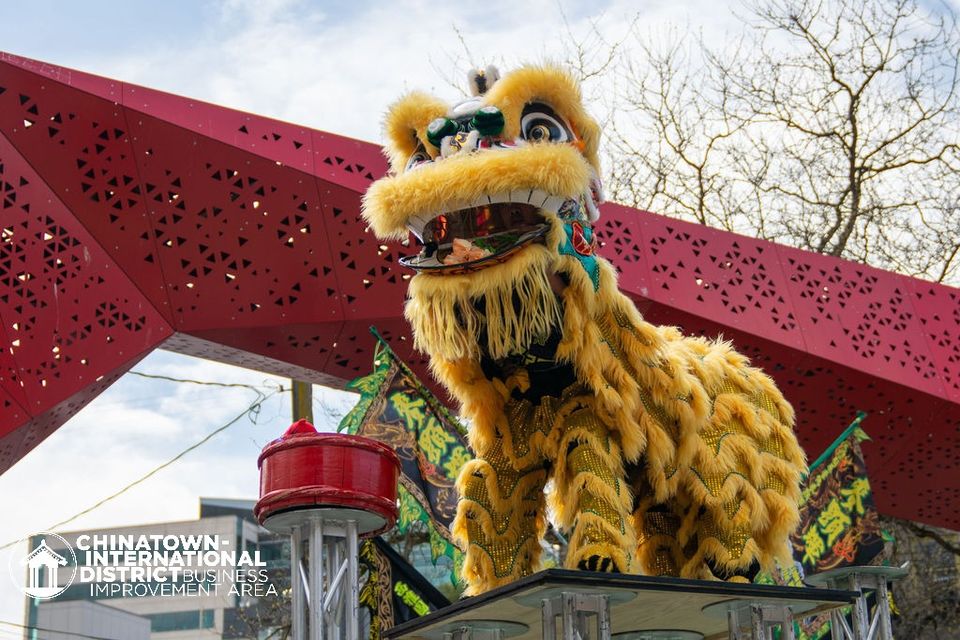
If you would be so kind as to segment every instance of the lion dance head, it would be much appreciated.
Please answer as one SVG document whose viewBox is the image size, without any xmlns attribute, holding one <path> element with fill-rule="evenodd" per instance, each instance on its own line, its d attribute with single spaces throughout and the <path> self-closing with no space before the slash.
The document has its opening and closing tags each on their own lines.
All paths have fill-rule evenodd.
<svg viewBox="0 0 960 640">
<path fill-rule="evenodd" d="M 452 360 L 476 355 L 479 348 L 495 359 L 517 352 L 543 338 L 560 322 L 555 292 L 572 276 L 553 276 L 558 272 L 580 272 L 599 288 L 599 275 L 592 224 L 597 220 L 602 199 L 598 157 L 599 127 L 583 108 L 578 85 L 569 74 L 557 67 L 523 67 L 499 79 L 495 68 L 471 72 L 471 83 L 476 95 L 452 106 L 424 93 L 410 93 L 391 107 L 386 118 L 387 151 L 393 174 L 374 183 L 364 198 L 364 215 L 377 237 L 404 239 L 411 232 L 421 245 L 421 253 L 402 262 L 417 271 L 407 311 L 419 349 Z M 580 264 L 563 269 L 558 263 L 563 255 Z M 422 305 L 429 305 L 431 313 L 423 313 Z"/>
</svg>

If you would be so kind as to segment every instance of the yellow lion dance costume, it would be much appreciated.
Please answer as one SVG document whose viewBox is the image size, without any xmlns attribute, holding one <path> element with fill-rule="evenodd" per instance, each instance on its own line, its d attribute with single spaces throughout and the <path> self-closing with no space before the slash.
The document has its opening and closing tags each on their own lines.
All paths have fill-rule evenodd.
<svg viewBox="0 0 960 640">
<path fill-rule="evenodd" d="M 537 570 L 547 515 L 568 537 L 567 568 L 742 581 L 777 558 L 790 559 L 788 536 L 798 523 L 799 479 L 807 464 L 792 430 L 793 411 L 769 378 L 724 343 L 684 337 L 674 328 L 649 325 L 618 289 L 614 269 L 596 254 L 592 225 L 599 217 L 598 126 L 584 110 L 577 83 L 559 68 L 530 66 L 498 78 L 495 68 L 470 73 L 474 97 L 452 106 L 423 93 L 411 93 L 393 105 L 386 118 L 387 148 L 393 172 L 372 185 L 364 199 L 364 216 L 378 237 L 405 239 L 411 230 L 424 246 L 420 254 L 402 261 L 419 272 L 411 281 L 405 313 L 413 328 L 416 348 L 430 355 L 433 372 L 461 403 L 476 458 L 463 467 L 458 483 L 461 499 L 453 530 L 466 552 L 463 574 L 469 595 L 484 592 Z"/>
</svg>

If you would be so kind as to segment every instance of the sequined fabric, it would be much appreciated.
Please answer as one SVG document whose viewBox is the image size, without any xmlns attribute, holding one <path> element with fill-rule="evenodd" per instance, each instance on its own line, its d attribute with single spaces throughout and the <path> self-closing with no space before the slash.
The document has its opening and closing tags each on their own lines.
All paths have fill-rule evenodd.
<svg viewBox="0 0 960 640">
<path fill-rule="evenodd" d="M 492 570 L 494 583 L 505 583 L 536 571 L 539 555 L 538 541 L 544 519 L 544 487 L 550 471 L 553 479 L 552 490 L 554 502 L 565 506 L 565 513 L 572 515 L 565 531 L 570 537 L 566 566 L 574 566 L 586 555 L 610 559 L 604 566 L 617 571 L 629 570 L 635 550 L 635 540 L 629 520 L 632 501 L 628 488 L 615 470 L 621 468 L 621 453 L 613 435 L 591 408 L 594 400 L 580 384 L 574 384 L 564 390 L 560 398 L 545 396 L 536 404 L 522 397 L 511 397 L 504 409 L 506 424 L 484 456 L 467 464 L 459 482 L 462 493 L 458 517 L 465 527 L 469 544 L 466 551 L 471 565 L 483 564 L 477 556 L 484 557 Z M 504 384 L 508 388 L 523 376 L 518 373 Z"/>
</svg>

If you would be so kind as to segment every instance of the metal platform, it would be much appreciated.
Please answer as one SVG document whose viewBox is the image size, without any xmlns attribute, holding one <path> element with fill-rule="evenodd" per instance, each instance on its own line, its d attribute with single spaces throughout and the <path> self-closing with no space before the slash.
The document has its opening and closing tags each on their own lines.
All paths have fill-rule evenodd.
<svg viewBox="0 0 960 640">
<path fill-rule="evenodd" d="M 587 635 L 591 638 L 623 638 L 672 637 L 655 634 L 674 629 L 674 637 L 729 638 L 730 610 L 746 609 L 746 625 L 750 625 L 750 609 L 762 615 L 764 611 L 786 611 L 798 617 L 853 604 L 859 592 L 833 589 L 785 587 L 632 575 L 614 575 L 603 573 L 550 569 L 478 596 L 460 601 L 433 613 L 390 629 L 384 635 L 391 640 L 444 640 L 448 638 L 509 638 L 513 640 L 538 640 L 560 636 L 542 621 L 562 615 L 558 607 L 573 594 L 585 597 L 586 613 L 598 619 L 590 622 L 598 631 Z M 609 604 L 609 614 L 603 614 L 589 609 L 591 599 Z M 500 635 L 479 629 L 492 627 L 495 621 L 507 622 Z M 604 624 L 610 625 L 606 634 L 601 632 Z M 472 623 L 473 633 L 463 633 Z"/>
</svg>

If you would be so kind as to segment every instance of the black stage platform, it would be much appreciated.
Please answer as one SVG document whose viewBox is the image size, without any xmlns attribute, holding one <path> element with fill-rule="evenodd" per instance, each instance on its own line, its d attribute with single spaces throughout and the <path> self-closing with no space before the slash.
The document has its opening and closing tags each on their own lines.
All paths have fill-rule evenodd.
<svg viewBox="0 0 960 640">
<path fill-rule="evenodd" d="M 481 595 L 460 601 L 435 612 L 387 630 L 384 636 L 391 640 L 441 640 L 444 634 L 468 621 L 493 620 L 511 623 L 504 637 L 519 640 L 540 640 L 542 636 L 541 601 L 564 592 L 608 595 L 613 637 L 626 632 L 657 629 L 671 629 L 697 632 L 707 638 L 727 638 L 728 625 L 725 602 L 742 601 L 790 607 L 796 617 L 851 604 L 859 594 L 852 591 L 812 588 L 800 588 L 692 580 L 673 578 L 599 573 L 554 569 L 548 569 Z"/>
</svg>

